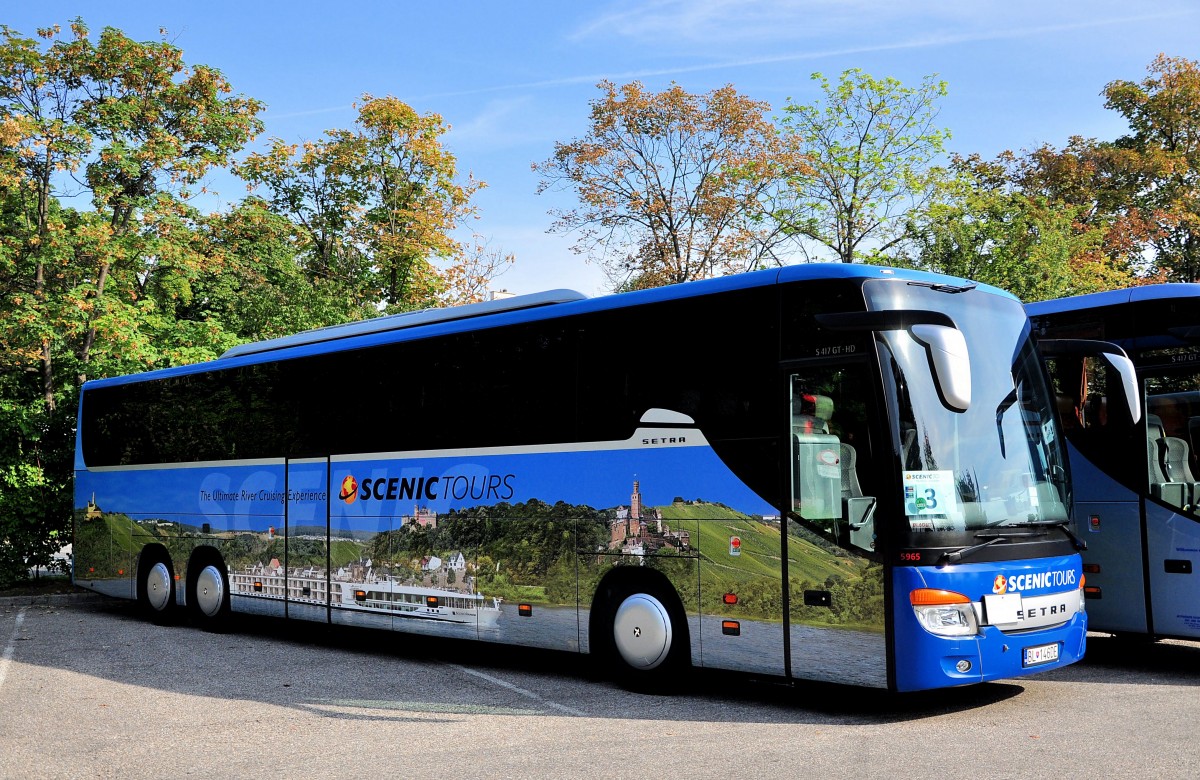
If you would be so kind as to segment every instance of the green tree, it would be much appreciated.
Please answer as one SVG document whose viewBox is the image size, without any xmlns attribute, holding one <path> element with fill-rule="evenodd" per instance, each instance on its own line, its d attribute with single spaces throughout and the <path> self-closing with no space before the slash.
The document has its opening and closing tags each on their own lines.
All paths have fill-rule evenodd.
<svg viewBox="0 0 1200 780">
<path fill-rule="evenodd" d="M 890 262 L 972 279 L 1005 289 L 1024 300 L 1039 300 L 1098 291 L 1133 281 L 1121 266 L 1109 263 L 1101 250 L 1106 232 L 1102 227 L 1085 227 L 1085 205 L 1053 201 L 1042 193 L 1025 191 L 1012 179 L 1007 156 L 989 164 L 975 157 L 954 159 L 955 179 L 945 187 L 942 197 L 910 222 L 904 251 L 891 258 Z"/>
<path fill-rule="evenodd" d="M 542 178 L 538 193 L 553 189 L 573 189 L 580 203 L 577 208 L 552 210 L 555 231 L 579 231 L 574 251 L 600 264 L 615 289 L 649 287 L 698 279 L 778 263 L 776 251 L 787 238 L 764 214 L 763 203 L 777 189 L 784 176 L 796 176 L 806 170 L 803 157 L 791 151 L 766 118 L 767 104 L 744 97 L 730 85 L 696 96 L 675 85 L 659 93 L 648 92 L 639 81 L 619 87 L 606 80 L 598 85 L 603 96 L 591 102 L 590 130 L 584 137 L 556 145 L 553 157 L 532 167 Z"/>
<path fill-rule="evenodd" d="M 185 198 L 212 167 L 224 165 L 258 129 L 259 102 L 232 94 L 229 85 L 215 68 L 186 65 L 180 50 L 165 42 L 138 42 L 109 27 L 93 42 L 85 24 L 77 19 L 63 38 L 58 27 L 38 31 L 39 39 L 26 38 L 7 27 L 0 28 L 0 351 L 0 399 L 10 416 L 13 446 L 2 453 L 6 497 L 25 495 L 39 508 L 41 522 L 22 520 L 43 542 L 56 532 L 65 537 L 70 515 L 71 429 L 78 385 L 89 376 L 113 374 L 213 355 L 221 323 L 176 320 L 173 301 L 192 299 L 196 280 L 206 273 L 220 273 L 195 239 L 196 214 Z M 45 548 L 29 547 L 30 535 L 13 537 L 10 525 L 0 543 L 28 563 L 36 563 Z M 91 199 L 89 212 L 61 208 L 58 198 L 83 192 Z"/>
<path fill-rule="evenodd" d="M 469 200 L 483 184 L 469 177 L 465 183 L 457 182 L 457 159 L 441 144 L 448 127 L 437 114 L 420 115 L 397 98 L 364 96 L 354 130 L 328 130 L 324 140 L 295 145 L 274 138 L 268 151 L 250 155 L 237 170 L 252 186 L 263 190 L 272 210 L 293 220 L 305 240 L 305 268 L 313 280 L 324 279 L 348 292 L 350 307 L 361 317 L 371 316 L 380 304 L 388 311 L 404 311 L 462 297 L 463 288 L 472 286 L 466 297 L 478 295 L 480 269 L 487 279 L 503 265 L 497 261 L 491 269 L 475 261 L 452 236 L 462 222 L 475 214 Z"/>
<path fill-rule="evenodd" d="M 836 86 L 819 73 L 812 74 L 824 93 L 824 102 L 804 106 L 789 101 L 779 122 L 782 135 L 795 141 L 808 158 L 813 171 L 791 178 L 787 194 L 774 204 L 773 215 L 789 232 L 802 240 L 806 256 L 816 260 L 830 252 L 835 261 L 852 262 L 871 255 L 886 255 L 906 238 L 905 227 L 910 218 L 934 199 L 944 172 L 936 163 L 950 132 L 937 126 L 938 99 L 946 95 L 946 83 L 927 76 L 918 87 L 907 87 L 893 78 L 876 79 L 858 69 L 845 70 Z"/>
<path fill-rule="evenodd" d="M 1130 131 L 1112 144 L 1118 150 L 1134 153 L 1138 162 L 1132 204 L 1156 223 L 1157 229 L 1148 236 L 1155 253 L 1155 267 L 1173 281 L 1200 282 L 1200 65 L 1197 61 L 1160 54 L 1148 67 L 1148 76 L 1139 83 L 1122 80 L 1111 82 L 1105 88 L 1106 107 L 1117 111 L 1129 121 Z"/>
</svg>

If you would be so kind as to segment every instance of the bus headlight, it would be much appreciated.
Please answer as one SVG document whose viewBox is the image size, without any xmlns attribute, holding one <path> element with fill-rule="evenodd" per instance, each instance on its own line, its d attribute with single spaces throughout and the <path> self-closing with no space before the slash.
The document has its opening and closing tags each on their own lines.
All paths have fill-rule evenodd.
<svg viewBox="0 0 1200 780">
<path fill-rule="evenodd" d="M 968 598 L 961 594 L 946 590 L 922 588 L 910 592 L 910 601 L 917 619 L 924 628 L 934 634 L 941 636 L 969 636 L 978 634 L 978 626 L 974 610 Z"/>
</svg>

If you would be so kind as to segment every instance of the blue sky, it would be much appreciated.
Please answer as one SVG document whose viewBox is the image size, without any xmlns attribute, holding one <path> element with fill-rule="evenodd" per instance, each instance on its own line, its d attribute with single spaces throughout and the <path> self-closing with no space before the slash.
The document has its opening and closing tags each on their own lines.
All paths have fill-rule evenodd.
<svg viewBox="0 0 1200 780">
<path fill-rule="evenodd" d="M 453 127 L 444 139 L 461 166 L 489 185 L 475 200 L 481 217 L 470 227 L 490 239 L 491 248 L 516 254 L 517 262 L 495 285 L 522 293 L 566 286 L 594 296 L 605 288 L 602 273 L 569 250 L 574 237 L 549 233 L 549 208 L 573 203 L 568 193 L 535 194 L 538 181 L 529 166 L 552 155 L 554 143 L 582 136 L 600 79 L 623 83 L 636 79 L 658 91 L 673 82 L 696 94 L 727 84 L 779 111 L 786 102 L 812 103 L 820 96 L 809 75 L 817 70 L 833 78 L 851 66 L 913 85 L 932 73 L 948 82 L 949 95 L 941 101 L 940 123 L 952 131 L 951 151 L 992 156 L 1005 149 L 1028 149 L 1046 142 L 1061 147 L 1072 134 L 1111 140 L 1127 129 L 1118 114 L 1103 108 L 1102 88 L 1113 79 L 1141 80 L 1158 52 L 1200 60 L 1200 4 L 1192 0 L 1128 1 L 984 0 L 613 0 L 606 2 L 370 2 L 277 2 L 258 0 L 191 2 L 4 0 L 0 22 L 29 36 L 38 28 L 81 16 L 95 32 L 112 25 L 138 40 L 156 40 L 162 27 L 189 63 L 218 67 L 237 91 L 266 102 L 264 140 L 274 136 L 290 142 L 319 138 L 329 128 L 350 128 L 356 115 L 352 105 L 363 93 L 397 96 L 422 113 L 437 112 Z M 245 195 L 240 183 L 218 176 L 212 181 L 226 203 Z"/>
</svg>

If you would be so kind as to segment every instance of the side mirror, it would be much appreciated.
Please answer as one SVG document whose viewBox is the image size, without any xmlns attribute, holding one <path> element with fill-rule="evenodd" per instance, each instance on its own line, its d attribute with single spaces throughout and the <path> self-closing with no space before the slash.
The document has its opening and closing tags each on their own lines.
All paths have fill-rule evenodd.
<svg viewBox="0 0 1200 780">
<path fill-rule="evenodd" d="M 1102 359 L 1117 372 L 1121 379 L 1121 393 L 1132 422 L 1136 424 L 1142 419 L 1141 396 L 1134 364 L 1122 348 L 1109 342 L 1095 340 L 1073 339 L 1050 339 L 1038 341 L 1038 348 L 1043 357 L 1069 356 L 1082 357 L 1097 357 Z"/>
<path fill-rule="evenodd" d="M 1135 367 L 1131 360 L 1125 353 L 1117 354 L 1102 351 L 1099 356 L 1120 375 L 1123 394 L 1127 405 L 1131 420 L 1135 424 L 1140 422 L 1142 414 L 1141 405 L 1141 394 L 1138 387 Z"/>
<path fill-rule="evenodd" d="M 823 328 L 838 331 L 873 331 L 906 330 L 925 348 L 929 361 L 932 377 L 944 404 L 953 411 L 964 412 L 969 408 L 971 399 L 971 379 L 969 355 L 965 338 L 948 315 L 941 312 L 922 310 L 885 310 L 879 311 L 833 313 L 815 315 L 814 319 Z"/>
<path fill-rule="evenodd" d="M 928 356 L 934 380 L 943 402 L 949 409 L 959 412 L 966 412 L 970 406 L 972 392 L 969 354 L 965 338 L 961 332 L 953 327 L 934 324 L 918 324 L 910 327 L 909 332 L 917 342 L 924 346 Z"/>
</svg>

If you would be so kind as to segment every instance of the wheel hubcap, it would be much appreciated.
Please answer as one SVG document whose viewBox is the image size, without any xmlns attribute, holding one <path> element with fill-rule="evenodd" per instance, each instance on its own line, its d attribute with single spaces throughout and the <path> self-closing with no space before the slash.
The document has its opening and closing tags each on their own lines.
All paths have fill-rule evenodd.
<svg viewBox="0 0 1200 780">
<path fill-rule="evenodd" d="M 172 576 L 167 564 L 158 561 L 151 569 L 147 576 L 145 587 L 147 600 L 152 609 L 160 612 L 168 607 L 171 594 L 171 586 Z"/>
<path fill-rule="evenodd" d="M 224 580 L 220 570 L 210 564 L 202 570 L 197 578 L 196 589 L 196 602 L 201 612 L 209 617 L 216 617 L 221 610 L 224 600 Z"/>
<path fill-rule="evenodd" d="M 672 637 L 671 620 L 664 605 L 654 597 L 644 594 L 635 594 L 625 599 L 617 609 L 613 626 L 615 644 L 623 660 L 632 668 L 646 670 L 659 666 L 666 658 L 671 647 Z"/>
</svg>

